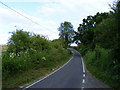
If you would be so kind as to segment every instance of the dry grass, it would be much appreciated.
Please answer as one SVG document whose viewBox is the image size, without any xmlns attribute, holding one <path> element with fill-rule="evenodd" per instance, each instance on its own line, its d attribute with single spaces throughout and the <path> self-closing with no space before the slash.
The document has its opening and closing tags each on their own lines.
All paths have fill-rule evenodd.
<svg viewBox="0 0 120 90">
<path fill-rule="evenodd" d="M 7 45 L 0 45 L 1 48 L 2 46 L 2 52 L 5 52 L 7 49 L 8 48 Z"/>
</svg>

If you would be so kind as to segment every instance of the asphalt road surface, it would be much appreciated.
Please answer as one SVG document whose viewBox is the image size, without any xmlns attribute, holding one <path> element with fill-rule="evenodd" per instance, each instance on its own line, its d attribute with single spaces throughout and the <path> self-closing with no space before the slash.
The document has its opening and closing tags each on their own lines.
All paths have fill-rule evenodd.
<svg viewBox="0 0 120 90">
<path fill-rule="evenodd" d="M 83 88 L 81 89 L 88 88 L 109 88 L 109 87 L 100 81 L 98 80 L 88 72 L 87 71 L 85 68 L 83 60 L 80 54 L 76 50 L 69 48 L 73 54 L 72 58 L 64 65 L 60 68 L 55 71 L 47 76 L 25 87 L 24 88 L 24 89 L 37 88 Z"/>
</svg>

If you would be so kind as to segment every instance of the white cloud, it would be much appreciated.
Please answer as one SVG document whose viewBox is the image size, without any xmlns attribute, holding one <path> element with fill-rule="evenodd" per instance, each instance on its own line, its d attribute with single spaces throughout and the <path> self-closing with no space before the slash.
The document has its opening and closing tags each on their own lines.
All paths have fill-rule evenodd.
<svg viewBox="0 0 120 90">
<path fill-rule="evenodd" d="M 108 4 L 113 2 L 113 0 L 56 0 L 56 3 L 45 3 L 39 7 L 38 12 L 39 14 L 40 12 L 41 17 L 49 19 L 51 18 L 57 21 L 63 22 L 64 21 L 71 21 L 75 27 L 81 22 L 83 18 L 85 18 L 89 15 L 94 15 L 98 12 L 107 12 L 109 11 L 109 7 Z M 55 0 L 50 0 L 53 1 Z"/>
<path fill-rule="evenodd" d="M 55 1 L 57 0 L 0 0 L 3 2 L 48 2 Z"/>
<path fill-rule="evenodd" d="M 33 32 L 39 34 L 46 35 L 44 36 L 49 36 L 50 41 L 51 40 L 57 38 L 58 38 L 58 37 L 57 33 L 58 34 L 57 30 L 55 26 L 56 23 L 53 21 L 47 21 L 47 22 L 43 19 L 37 18 L 33 16 L 28 15 L 20 11 L 16 10 L 18 12 L 25 16 L 26 16 L 32 20 L 40 24 L 38 25 L 37 25 L 32 22 L 24 17 L 21 16 L 14 12 L 9 10 L 10 9 L 0 8 L 0 21 L 3 23 L 0 23 L 1 28 L 0 29 L 0 42 L 1 40 L 0 44 L 4 44 L 7 43 L 8 37 L 11 35 L 7 33 L 10 32 L 15 31 L 15 27 L 13 26 L 16 26 L 27 31 Z"/>
<path fill-rule="evenodd" d="M 20 10 L 14 9 L 19 12 L 25 16 L 26 16 L 34 21 L 39 23 L 41 25 L 37 25 L 32 22 L 24 17 L 19 15 L 16 13 L 7 8 L 0 7 L 0 22 L 1 20 L 0 27 L 0 39 L 1 37 L 0 42 L 1 40 L 0 44 L 7 42 L 7 39 L 9 36 L 8 32 L 15 30 L 15 28 L 14 26 L 16 25 L 21 28 L 28 31 L 37 33 L 39 34 L 48 35 L 49 38 L 52 39 L 58 38 L 58 33 L 57 29 L 59 26 L 61 22 L 68 21 L 72 23 L 75 29 L 76 31 L 76 29 L 80 23 L 81 23 L 83 18 L 85 18 L 89 15 L 93 15 L 97 13 L 98 12 L 105 12 L 109 11 L 109 7 L 108 4 L 113 2 L 115 0 L 21 0 L 4 0 L 3 2 L 38 2 L 43 3 L 37 6 L 38 8 L 33 11 L 31 11 L 31 15 L 28 15 L 27 13 L 19 11 Z M 32 13 L 36 13 L 37 16 L 32 16 Z M 7 37 L 5 38 L 2 37 Z"/>
<path fill-rule="evenodd" d="M 0 46 L 2 44 L 6 44 L 11 35 L 12 34 L 6 33 L 0 33 Z"/>
</svg>

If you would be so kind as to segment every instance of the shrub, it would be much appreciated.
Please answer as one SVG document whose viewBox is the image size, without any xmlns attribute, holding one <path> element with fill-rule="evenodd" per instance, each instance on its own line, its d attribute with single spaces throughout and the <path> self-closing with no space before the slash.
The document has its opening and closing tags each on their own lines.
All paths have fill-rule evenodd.
<svg viewBox="0 0 120 90">
<path fill-rule="evenodd" d="M 62 40 L 59 40 L 52 42 L 48 40 L 44 37 L 39 35 L 28 35 L 30 34 L 29 32 L 25 32 L 21 30 L 20 31 L 16 30 L 18 31 L 14 32 L 9 41 L 8 45 L 8 49 L 7 51 L 3 53 L 3 59 L 2 57 L 3 63 L 2 67 L 3 73 L 3 79 L 9 78 L 9 76 L 19 73 L 21 73 L 27 70 L 34 68 L 50 68 L 56 66 L 60 62 L 64 61 L 64 58 L 67 58 L 69 54 L 68 51 L 63 48 L 63 42 L 60 41 Z M 25 37 L 25 41 L 24 39 Z"/>
<path fill-rule="evenodd" d="M 114 65 L 115 62 L 114 61 L 112 58 L 112 54 L 110 49 L 105 49 L 97 45 L 96 46 L 96 47 L 94 51 L 90 51 L 85 54 L 84 59 L 87 66 L 87 69 L 90 70 L 92 74 L 93 74 L 98 78 L 102 80 L 106 83 L 108 84 L 113 88 L 119 88 L 119 86 L 117 82 L 115 81 L 118 81 L 119 77 L 119 75 L 114 73 L 115 71 L 116 73 L 115 68 L 119 68 L 115 66 L 117 65 Z"/>
</svg>

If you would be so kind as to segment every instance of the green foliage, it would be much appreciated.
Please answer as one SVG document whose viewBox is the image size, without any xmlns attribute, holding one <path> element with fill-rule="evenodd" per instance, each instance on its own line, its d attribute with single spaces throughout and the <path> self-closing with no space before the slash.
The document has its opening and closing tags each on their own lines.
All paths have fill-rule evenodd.
<svg viewBox="0 0 120 90">
<path fill-rule="evenodd" d="M 101 70 L 99 71 L 104 71 L 104 73 L 107 69 L 108 71 L 108 69 L 111 64 L 107 63 L 112 61 L 110 61 L 111 59 L 109 57 L 110 50 L 108 48 L 108 50 L 101 47 L 97 45 L 96 46 L 96 47 L 94 51 L 90 51 L 85 54 L 85 56 L 84 57 L 86 61 L 87 59 L 87 64 L 96 66 L 97 67 L 101 67 L 99 69 Z"/>
<path fill-rule="evenodd" d="M 115 30 L 117 27 L 115 22 L 115 18 L 111 17 L 110 18 L 103 20 L 102 23 L 99 24 L 95 27 L 94 32 L 94 42 L 98 44 L 102 47 L 107 48 L 113 48 L 114 47 L 115 39 L 115 32 L 116 34 Z"/>
<path fill-rule="evenodd" d="M 114 72 L 112 72 L 115 77 L 112 79 L 117 80 L 118 83 L 120 83 L 120 72 L 119 74 L 120 70 L 120 57 L 119 59 L 120 53 L 120 2 L 119 0 L 116 4 L 116 11 L 115 15 L 116 15 L 115 19 L 116 19 L 117 28 L 115 29 L 115 33 L 116 32 L 114 36 L 115 36 L 115 42 L 114 46 L 112 50 L 112 58 L 114 61 L 113 67 L 112 71 Z M 120 90 L 119 84 L 117 87 L 119 87 Z"/>
<path fill-rule="evenodd" d="M 16 32 L 12 32 L 13 35 L 12 36 L 9 40 L 8 43 L 8 52 L 12 53 L 12 52 L 16 53 L 17 56 L 21 51 L 25 51 L 31 49 L 42 51 L 43 50 L 47 50 L 51 48 L 50 42 L 47 40 L 46 39 L 44 36 L 36 35 L 37 34 L 32 34 L 32 33 L 21 30 L 16 30 Z"/>
<path fill-rule="evenodd" d="M 52 43 L 54 48 L 57 48 L 61 47 L 66 48 L 67 46 L 67 42 L 66 44 L 65 40 L 61 39 L 56 39 L 52 41 L 54 43 Z"/>
<path fill-rule="evenodd" d="M 86 48 L 86 46 L 82 44 L 79 45 L 79 50 L 82 55 L 85 55 L 88 50 L 88 48 Z"/>
<path fill-rule="evenodd" d="M 33 34 L 35 35 L 30 38 L 31 42 L 31 45 L 33 49 L 41 51 L 50 49 L 51 47 L 50 42 L 47 40 L 46 39 L 44 36 L 37 35 Z"/>
<path fill-rule="evenodd" d="M 24 51 L 30 48 L 30 33 L 28 32 L 26 32 L 22 30 L 16 30 L 16 32 L 12 32 L 13 35 L 12 36 L 9 40 L 8 43 L 9 47 L 8 48 L 8 52 L 14 52 L 16 55 L 20 53 L 20 51 Z"/>
<path fill-rule="evenodd" d="M 49 68 L 53 67 L 62 62 L 68 57 L 70 53 L 62 47 L 64 47 L 64 41 L 59 39 L 57 40 L 52 41 L 52 42 L 48 40 L 43 36 L 38 35 L 34 34 L 29 35 L 31 34 L 30 33 L 22 30 L 18 30 L 15 32 L 13 32 L 11 38 L 9 40 L 8 44 L 8 48 L 6 52 L 3 52 L 2 58 L 2 62 L 3 80 L 4 81 L 8 79 L 13 75 L 13 76 L 18 73 L 24 73 L 24 72 L 33 68 Z M 5 84 L 4 82 L 3 84 Z"/>
<path fill-rule="evenodd" d="M 103 48 L 97 45 L 94 51 L 90 51 L 86 53 L 86 55 L 84 57 L 85 62 L 87 66 L 87 69 L 98 78 L 102 80 L 106 83 L 108 84 L 113 88 L 117 88 L 117 89 L 119 88 L 119 84 L 115 82 L 117 81 L 119 77 L 118 75 L 115 75 L 112 73 L 117 71 L 113 68 L 117 68 L 112 65 L 116 62 L 111 58 L 111 50 Z"/>
<path fill-rule="evenodd" d="M 73 25 L 69 22 L 65 21 L 64 23 L 61 23 L 60 27 L 57 29 L 60 31 L 59 36 L 60 34 L 60 39 L 62 39 L 66 41 L 67 45 L 72 43 L 73 39 L 74 33 Z"/>
<path fill-rule="evenodd" d="M 114 11 L 115 12 L 103 13 L 98 13 L 94 16 L 88 16 L 87 19 L 83 19 L 83 23 L 78 27 L 78 32 L 76 32 L 75 40 L 76 42 L 80 41 L 82 42 L 78 43 L 80 49 L 78 50 L 80 51 L 83 56 L 84 54 L 84 59 L 86 60 L 86 64 L 89 70 L 97 77 L 101 79 L 108 84 L 113 88 L 118 89 L 120 89 L 119 82 L 120 84 L 120 62 L 119 58 L 120 54 L 120 17 L 120 1 L 117 1 L 112 8 Z"/>
<path fill-rule="evenodd" d="M 108 13 L 97 13 L 97 14 L 93 16 L 89 15 L 91 16 L 87 16 L 87 19 L 83 19 L 83 23 L 81 24 L 79 24 L 78 31 L 74 33 L 76 33 L 76 35 L 74 37 L 74 42 L 75 40 L 76 44 L 80 45 L 81 44 L 85 44 L 83 45 L 87 47 L 86 48 L 90 49 L 94 49 L 95 47 L 95 43 L 94 39 L 95 33 L 94 34 L 95 28 L 96 26 L 101 23 L 104 19 L 108 18 Z"/>
</svg>

